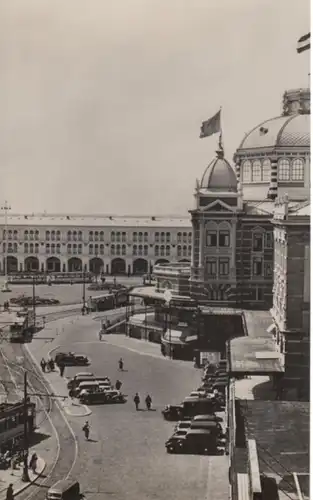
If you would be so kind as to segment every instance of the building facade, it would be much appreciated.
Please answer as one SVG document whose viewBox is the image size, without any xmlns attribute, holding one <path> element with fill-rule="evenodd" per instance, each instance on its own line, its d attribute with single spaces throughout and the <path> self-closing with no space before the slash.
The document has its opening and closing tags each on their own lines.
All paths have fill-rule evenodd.
<svg viewBox="0 0 313 500">
<path fill-rule="evenodd" d="M 287 388 L 292 387 L 298 389 L 301 397 L 301 391 L 308 393 L 310 376 L 310 239 L 310 201 L 299 203 L 298 207 L 291 207 L 287 196 L 277 200 L 273 219 L 274 231 L 275 257 L 273 296 L 273 306 L 271 310 L 275 328 L 273 333 L 284 362 L 285 370 L 284 381 Z"/>
<path fill-rule="evenodd" d="M 7 272 L 24 272 L 28 271 L 59 272 L 90 271 L 98 274 L 102 272 L 109 274 L 140 274 L 150 272 L 156 263 L 175 261 L 190 261 L 192 240 L 191 225 L 188 217 L 139 217 L 46 215 L 8 215 L 6 220 L 2 213 L 0 220 L 0 246 L 3 257 L 0 262 L 0 273 L 5 271 L 4 259 L 6 254 Z"/>
</svg>

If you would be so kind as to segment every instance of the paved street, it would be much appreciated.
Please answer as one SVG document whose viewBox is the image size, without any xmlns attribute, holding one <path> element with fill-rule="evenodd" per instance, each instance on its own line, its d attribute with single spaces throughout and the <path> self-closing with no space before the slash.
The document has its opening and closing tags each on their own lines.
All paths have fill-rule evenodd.
<svg viewBox="0 0 313 500">
<path fill-rule="evenodd" d="M 97 340 L 98 324 L 89 318 L 77 318 L 67 322 L 63 321 L 62 332 L 54 341 L 45 343 L 42 333 L 41 340 L 34 340 L 30 347 L 32 351 L 38 357 L 59 345 L 67 349 L 86 354 L 92 359 L 92 371 L 97 374 L 109 376 L 114 383 L 118 377 L 123 383 L 123 390 L 130 397 L 126 405 L 92 406 L 92 415 L 88 418 L 92 426 L 91 441 L 87 443 L 83 438 L 82 427 L 84 419 L 68 416 L 69 420 L 79 440 L 79 459 L 74 470 L 75 475 L 79 478 L 87 498 L 100 499 L 108 497 L 120 500 L 157 499 L 204 500 L 202 499 L 226 500 L 228 492 L 227 478 L 228 457 L 211 457 L 168 455 L 163 444 L 173 431 L 173 423 L 164 421 L 160 412 L 166 403 L 178 403 L 194 388 L 198 386 L 201 374 L 190 363 L 165 360 L 159 353 L 159 346 L 138 342 L 129 343 L 130 339 L 115 335 L 108 335 L 102 343 Z M 132 399 L 137 390 L 143 400 L 148 392 L 152 395 L 154 411 L 135 411 Z M 117 364 L 119 357 L 123 357 L 125 364 L 125 372 L 119 372 Z M 83 370 L 79 368 L 66 368 L 66 377 Z M 51 338 L 52 326 L 46 336 Z"/>
</svg>

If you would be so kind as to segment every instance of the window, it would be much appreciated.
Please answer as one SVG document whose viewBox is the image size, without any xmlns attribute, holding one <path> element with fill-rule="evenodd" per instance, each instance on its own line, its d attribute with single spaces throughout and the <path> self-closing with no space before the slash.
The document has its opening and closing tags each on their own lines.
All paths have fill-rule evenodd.
<svg viewBox="0 0 313 500">
<path fill-rule="evenodd" d="M 55 245 L 53 242 L 51 245 L 51 253 L 54 254 L 55 252 Z"/>
<path fill-rule="evenodd" d="M 191 244 L 192 242 L 192 232 L 189 232 L 188 235 L 188 243 Z"/>
<path fill-rule="evenodd" d="M 267 231 L 265 235 L 265 247 L 269 249 L 273 248 L 273 232 L 271 231 Z"/>
<path fill-rule="evenodd" d="M 282 181 L 289 181 L 290 179 L 290 164 L 288 159 L 280 159 L 278 162 L 278 179 Z"/>
<path fill-rule="evenodd" d="M 52 241 L 55 241 L 55 231 L 51 231 L 51 237 Z"/>
<path fill-rule="evenodd" d="M 247 160 L 243 162 L 242 170 L 243 174 L 243 182 L 251 182 L 251 162 L 248 160 Z"/>
<path fill-rule="evenodd" d="M 89 247 L 89 254 L 93 254 L 93 244 L 90 244 Z"/>
<path fill-rule="evenodd" d="M 12 243 L 8 243 L 8 253 L 13 253 L 13 250 Z"/>
<path fill-rule="evenodd" d="M 39 244 L 37 243 L 35 243 L 35 253 L 37 253 L 38 255 L 39 251 Z"/>
<path fill-rule="evenodd" d="M 170 256 L 170 247 L 168 244 L 166 247 L 166 256 Z"/>
<path fill-rule="evenodd" d="M 180 257 L 182 256 L 182 248 L 179 244 L 177 247 L 177 256 Z"/>
<path fill-rule="evenodd" d="M 137 242 L 137 232 L 133 232 L 133 242 Z"/>
<path fill-rule="evenodd" d="M 263 301 L 264 299 L 264 292 L 263 288 L 258 287 L 254 287 L 251 292 L 252 296 L 251 295 L 251 300 L 256 301 Z"/>
<path fill-rule="evenodd" d="M 271 162 L 269 159 L 265 159 L 263 160 L 262 169 L 262 180 L 266 182 L 269 182 L 271 178 Z"/>
<path fill-rule="evenodd" d="M 273 266 L 272 262 L 265 262 L 264 267 L 265 277 L 272 277 L 273 273 Z"/>
<path fill-rule="evenodd" d="M 220 230 L 219 233 L 219 246 L 222 247 L 229 247 L 230 243 L 230 232 L 226 230 Z"/>
<path fill-rule="evenodd" d="M 263 274 L 263 259 L 260 257 L 254 257 L 253 260 L 253 276 L 262 276 Z"/>
<path fill-rule="evenodd" d="M 229 274 L 229 259 L 227 258 L 222 258 L 224 259 L 219 259 L 219 275 L 222 276 L 228 276 Z"/>
<path fill-rule="evenodd" d="M 259 182 L 262 180 L 262 176 L 261 163 L 259 160 L 255 160 L 253 163 L 252 168 L 252 178 L 253 182 Z"/>
<path fill-rule="evenodd" d="M 115 245 L 111 245 L 111 255 L 115 255 Z"/>
<path fill-rule="evenodd" d="M 13 243 L 13 252 L 16 253 L 18 252 L 18 248 L 17 243 Z"/>
<path fill-rule="evenodd" d="M 253 235 L 253 251 L 263 251 L 263 235 L 262 233 L 254 232 Z"/>
<path fill-rule="evenodd" d="M 70 254 L 71 254 L 72 249 L 71 244 L 68 244 L 67 247 L 67 253 Z"/>
<path fill-rule="evenodd" d="M 56 238 L 59 242 L 60 240 L 60 231 L 57 231 L 56 234 Z"/>
<path fill-rule="evenodd" d="M 294 181 L 303 181 L 304 177 L 304 164 L 303 160 L 299 158 L 300 159 L 295 159 L 292 164 L 291 173 L 291 180 Z"/>
<path fill-rule="evenodd" d="M 116 247 L 116 255 L 121 255 L 121 248 L 120 244 L 117 244 Z"/>
<path fill-rule="evenodd" d="M 73 231 L 73 240 L 76 241 L 77 241 L 77 231 Z"/>
<path fill-rule="evenodd" d="M 67 234 L 67 240 L 70 241 L 71 241 L 72 237 L 72 235 L 71 231 L 68 231 Z"/>
<path fill-rule="evenodd" d="M 124 255 L 125 257 L 126 253 L 126 245 L 122 245 L 122 255 Z M 100 249 L 100 254 L 101 252 L 101 247 Z"/>
<path fill-rule="evenodd" d="M 186 243 L 187 241 L 187 233 L 185 232 L 183 232 L 183 242 Z"/>
<path fill-rule="evenodd" d="M 48 242 L 45 247 L 45 250 L 48 255 L 50 252 L 50 245 Z"/>
<path fill-rule="evenodd" d="M 216 247 L 217 245 L 217 231 L 207 231 L 207 246 L 212 247 Z"/>
<path fill-rule="evenodd" d="M 39 238 L 39 232 L 37 229 L 35 232 L 35 240 L 38 240 Z"/>
<path fill-rule="evenodd" d="M 183 257 L 187 257 L 187 247 L 185 244 L 183 247 Z"/>
<path fill-rule="evenodd" d="M 165 241 L 165 233 L 163 232 L 161 232 L 161 243 L 164 243 Z"/>
<path fill-rule="evenodd" d="M 98 255 L 99 251 L 99 246 L 100 245 L 96 244 L 95 243 L 94 250 L 95 255 Z"/>
<path fill-rule="evenodd" d="M 28 230 L 24 231 L 24 239 L 27 240 L 28 240 L 28 231 L 26 231 Z"/>
<path fill-rule="evenodd" d="M 147 256 L 148 254 L 148 246 L 146 245 L 144 245 L 144 255 Z"/>
<path fill-rule="evenodd" d="M 28 253 L 28 243 L 24 243 L 24 253 Z"/>
<path fill-rule="evenodd" d="M 156 232 L 155 235 L 155 242 L 158 243 L 159 241 L 159 232 Z"/>
<path fill-rule="evenodd" d="M 78 240 L 81 241 L 82 241 L 82 231 L 78 231 Z"/>
<path fill-rule="evenodd" d="M 32 243 L 31 242 L 29 247 L 30 249 L 30 253 L 34 253 L 34 244 Z"/>
<path fill-rule="evenodd" d="M 16 230 L 14 230 L 14 237 L 13 235 L 14 240 L 17 240 L 18 238 L 18 231 Z"/>
<path fill-rule="evenodd" d="M 207 261 L 207 273 L 209 277 L 214 278 L 216 277 L 217 270 L 216 261 L 215 259 L 211 259 Z"/>
<path fill-rule="evenodd" d="M 177 234 L 177 242 L 180 243 L 181 243 L 182 238 L 182 234 L 183 233 L 179 232 Z"/>
<path fill-rule="evenodd" d="M 167 232 L 166 235 L 166 242 L 169 243 L 170 243 L 171 239 L 171 235 L 170 232 Z"/>
<path fill-rule="evenodd" d="M 113 230 L 111 233 L 111 242 L 115 242 L 115 233 Z"/>
<path fill-rule="evenodd" d="M 8 233 L 8 239 L 11 240 L 12 238 L 12 230 L 9 230 Z"/>
<path fill-rule="evenodd" d="M 188 256 L 191 256 L 192 248 L 190 244 L 188 247 Z"/>
<path fill-rule="evenodd" d="M 143 242 L 143 234 L 144 233 L 140 232 L 138 234 L 138 242 L 141 243 Z"/>
<path fill-rule="evenodd" d="M 100 254 L 103 255 L 104 255 L 104 245 L 102 244 L 100 244 Z"/>
<path fill-rule="evenodd" d="M 75 242 L 73 245 L 73 254 L 77 254 L 77 245 Z"/>
<path fill-rule="evenodd" d="M 89 241 L 93 241 L 93 231 L 89 231 Z M 114 241 L 113 238 L 112 241 Z M 114 234 L 113 232 L 112 234 Z"/>
<path fill-rule="evenodd" d="M 104 232 L 102 231 L 101 230 L 99 235 L 100 237 L 100 241 L 104 241 Z M 123 234 L 125 234 L 124 232 Z"/>
<path fill-rule="evenodd" d="M 122 232 L 122 242 L 126 242 L 126 232 Z M 100 234 L 100 240 L 101 238 L 101 232 Z"/>
<path fill-rule="evenodd" d="M 165 249 L 164 245 L 161 245 L 160 250 L 160 255 L 163 256 L 165 255 Z"/>
<path fill-rule="evenodd" d="M 78 245 L 78 254 L 82 254 L 82 245 L 80 242 Z"/>
<path fill-rule="evenodd" d="M 34 238 L 34 231 L 32 230 L 30 230 L 30 240 L 33 240 Z"/>
<path fill-rule="evenodd" d="M 156 245 L 154 250 L 155 256 L 159 256 L 159 247 L 160 246 Z"/>
<path fill-rule="evenodd" d="M 133 255 L 137 255 L 137 245 L 134 245 L 133 248 Z"/>
<path fill-rule="evenodd" d="M 118 232 L 116 234 L 116 242 L 120 242 L 121 240 L 121 234 L 122 233 Z"/>
<path fill-rule="evenodd" d="M 144 242 L 148 242 L 148 232 L 145 232 L 144 235 Z"/>
<path fill-rule="evenodd" d="M 95 241 L 99 241 L 99 232 L 97 231 L 95 231 L 94 235 L 95 233 Z"/>
<path fill-rule="evenodd" d="M 60 246 L 59 242 L 56 246 L 56 253 L 59 254 L 60 254 Z"/>
</svg>

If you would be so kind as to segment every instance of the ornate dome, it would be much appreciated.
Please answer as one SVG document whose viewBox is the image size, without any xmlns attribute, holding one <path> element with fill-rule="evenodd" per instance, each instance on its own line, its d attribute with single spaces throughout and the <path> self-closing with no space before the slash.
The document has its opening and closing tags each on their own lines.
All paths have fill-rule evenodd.
<svg viewBox="0 0 313 500">
<path fill-rule="evenodd" d="M 248 150 L 264 149 L 287 148 L 293 147 L 298 148 L 310 148 L 310 93 L 309 89 L 297 89 L 284 92 L 283 99 L 283 111 L 282 115 L 265 121 L 260 124 L 249 132 L 244 138 L 236 152 L 235 157 L 240 153 L 244 154 Z"/>
<path fill-rule="evenodd" d="M 226 159 L 225 161 L 223 150 L 219 150 L 217 153 L 217 157 L 209 164 L 204 173 L 200 185 L 200 189 L 206 189 L 212 191 L 237 192 L 237 181 L 235 173 L 233 169 Z"/>
</svg>

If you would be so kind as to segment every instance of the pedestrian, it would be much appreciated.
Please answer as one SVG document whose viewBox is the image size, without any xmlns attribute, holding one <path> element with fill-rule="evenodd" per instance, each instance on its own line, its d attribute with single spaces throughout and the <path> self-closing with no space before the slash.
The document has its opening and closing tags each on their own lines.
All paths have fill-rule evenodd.
<svg viewBox="0 0 313 500">
<path fill-rule="evenodd" d="M 43 373 L 45 373 L 47 363 L 46 362 L 44 358 L 43 357 L 40 363 L 41 367 Z"/>
<path fill-rule="evenodd" d="M 34 474 L 36 473 L 37 465 L 38 458 L 36 453 L 33 453 L 30 460 L 29 467 L 30 468 L 31 468 Z"/>
<path fill-rule="evenodd" d="M 146 406 L 148 411 L 151 409 L 152 401 L 152 399 L 150 395 L 148 394 L 145 399 Z"/>
<path fill-rule="evenodd" d="M 138 411 L 140 402 L 140 398 L 138 393 L 136 393 L 134 398 L 135 408 L 136 406 L 136 411 Z"/>
<path fill-rule="evenodd" d="M 8 487 L 6 493 L 6 500 L 14 500 L 14 494 L 13 485 L 11 482 Z"/>
<path fill-rule="evenodd" d="M 124 363 L 122 358 L 120 358 L 119 363 L 119 370 L 122 371 L 123 371 L 124 367 Z"/>
<path fill-rule="evenodd" d="M 116 390 L 120 391 L 119 390 L 121 389 L 122 383 L 120 380 L 117 380 L 115 384 L 115 386 Z"/>
<path fill-rule="evenodd" d="M 60 363 L 59 366 L 60 372 L 60 376 L 63 377 L 65 369 L 65 367 L 64 363 Z"/>
</svg>

